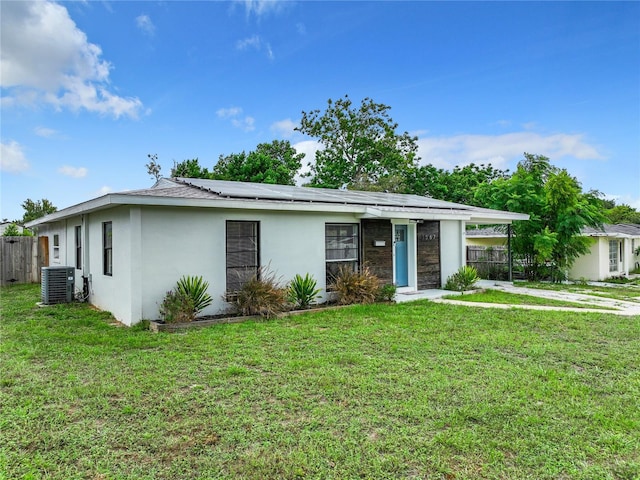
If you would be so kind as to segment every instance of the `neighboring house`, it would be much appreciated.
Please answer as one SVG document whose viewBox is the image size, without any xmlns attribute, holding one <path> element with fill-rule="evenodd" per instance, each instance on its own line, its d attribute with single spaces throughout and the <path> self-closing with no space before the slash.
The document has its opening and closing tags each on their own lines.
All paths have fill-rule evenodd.
<svg viewBox="0 0 640 480">
<path fill-rule="evenodd" d="M 508 236 L 506 230 L 502 230 L 494 227 L 485 227 L 483 228 L 474 228 L 466 230 L 465 234 L 466 236 L 466 246 L 492 247 L 502 247 L 506 248 L 508 243 Z"/>
<path fill-rule="evenodd" d="M 632 271 L 639 266 L 640 258 L 634 253 L 640 245 L 640 224 L 621 224 L 611 225 L 605 224 L 602 229 L 584 228 L 581 234 L 594 238 L 589 253 L 578 258 L 570 271 L 570 278 L 585 278 L 591 280 L 603 280 L 609 277 L 628 275 Z"/>
<path fill-rule="evenodd" d="M 18 230 L 21 234 L 23 233 L 24 229 L 21 225 L 16 224 L 13 222 L 3 222 L 1 223 L 0 224 L 0 236 L 4 235 L 4 234 L 6 230 L 10 225 L 15 224 Z"/>
<path fill-rule="evenodd" d="M 465 263 L 465 230 L 467 222 L 478 224 L 509 224 L 515 220 L 527 220 L 528 215 L 472 207 L 419 196 L 180 178 L 162 179 L 149 189 L 110 194 L 61 210 L 29 223 L 28 227 L 38 227 L 39 235 L 49 237 L 51 265 L 67 265 L 76 267 L 76 288 L 81 290 L 84 282 L 88 283 L 91 304 L 110 312 L 128 326 L 145 319 L 158 319 L 158 308 L 165 294 L 184 275 L 201 275 L 209 284 L 213 303 L 202 314 L 216 314 L 227 310 L 226 293 L 235 291 L 263 264 L 287 282 L 296 274 L 308 273 L 316 278 L 326 300 L 326 287 L 342 265 L 351 269 L 366 264 L 385 283 L 394 283 L 401 292 L 440 288 L 449 276 Z"/>
<path fill-rule="evenodd" d="M 600 281 L 610 277 L 625 275 L 640 266 L 640 257 L 634 253 L 640 245 L 640 225 L 634 224 L 622 224 L 612 225 L 604 224 L 601 230 L 585 227 L 582 231 L 582 235 L 591 237 L 593 241 L 590 247 L 590 252 L 577 258 L 569 273 L 569 278 L 574 279 L 584 278 L 595 281 Z M 507 235 L 498 229 L 492 228 L 481 228 L 466 231 L 466 246 L 505 246 L 507 242 Z"/>
</svg>

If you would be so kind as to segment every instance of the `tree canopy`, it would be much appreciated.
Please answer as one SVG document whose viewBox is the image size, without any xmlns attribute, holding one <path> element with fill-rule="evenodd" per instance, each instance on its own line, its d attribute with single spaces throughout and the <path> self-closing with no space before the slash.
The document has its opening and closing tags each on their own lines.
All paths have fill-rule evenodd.
<svg viewBox="0 0 640 480">
<path fill-rule="evenodd" d="M 309 162 L 310 171 L 306 175 L 311 186 L 330 188 L 353 188 L 366 189 L 370 186 L 385 184 L 397 191 L 407 190 L 402 183 L 406 173 L 417 165 L 417 137 L 411 136 L 406 132 L 402 134 L 395 133 L 398 126 L 389 115 L 390 106 L 376 103 L 370 98 L 363 99 L 359 108 L 354 107 L 350 97 L 346 96 L 335 101 L 328 99 L 326 111 L 314 110 L 307 112 L 303 111 L 300 125 L 296 130 L 318 140 L 323 147 L 316 152 L 315 162 Z"/>
<path fill-rule="evenodd" d="M 270 143 L 260 143 L 255 150 L 248 153 L 243 152 L 220 156 L 218 161 L 211 171 L 207 168 L 200 165 L 198 158 L 190 159 L 175 163 L 171 171 L 171 177 L 198 178 L 289 185 L 295 185 L 295 177 L 301 167 L 303 153 L 297 153 L 289 141 L 274 140 Z"/>
<path fill-rule="evenodd" d="M 547 157 L 525 153 L 515 172 L 509 177 L 499 178 L 489 183 L 484 183 L 476 189 L 475 198 L 478 203 L 486 207 L 529 214 L 530 220 L 513 223 L 514 234 L 513 243 L 514 252 L 525 261 L 527 277 L 532 278 L 541 278 L 549 275 L 556 280 L 562 279 L 577 257 L 588 252 L 590 239 L 579 234 L 584 226 L 600 227 L 605 219 L 596 196 L 593 192 L 583 193 L 580 183 L 565 170 L 553 166 Z"/>
<path fill-rule="evenodd" d="M 187 159 L 181 162 L 174 162 L 174 165 L 171 171 L 171 177 L 176 178 L 176 177 L 193 178 L 211 178 L 208 168 L 200 166 L 198 158 L 193 159 Z"/>
<path fill-rule="evenodd" d="M 451 171 L 437 168 L 430 164 L 411 169 L 407 173 L 405 180 L 406 193 L 424 195 L 443 200 L 470 205 L 480 205 L 475 197 L 475 192 L 480 185 L 493 182 L 494 180 L 508 177 L 508 171 L 497 169 L 489 165 L 482 164 L 478 165 L 472 163 L 462 167 L 457 166 Z"/>
<path fill-rule="evenodd" d="M 640 224 L 640 212 L 625 203 L 620 205 L 616 205 L 606 211 L 607 222 L 613 224 L 623 223 Z"/>
<path fill-rule="evenodd" d="M 55 212 L 57 209 L 49 200 L 45 199 L 34 201 L 28 198 L 21 205 L 25 212 L 22 219 L 22 223 L 25 223 Z"/>
<path fill-rule="evenodd" d="M 256 150 L 248 153 L 233 154 L 225 156 L 221 155 L 211 174 L 212 179 L 287 185 L 295 185 L 295 177 L 301 166 L 301 162 L 304 157 L 304 153 L 297 153 L 288 141 L 275 140 L 270 143 L 262 143 L 257 146 Z"/>
</svg>

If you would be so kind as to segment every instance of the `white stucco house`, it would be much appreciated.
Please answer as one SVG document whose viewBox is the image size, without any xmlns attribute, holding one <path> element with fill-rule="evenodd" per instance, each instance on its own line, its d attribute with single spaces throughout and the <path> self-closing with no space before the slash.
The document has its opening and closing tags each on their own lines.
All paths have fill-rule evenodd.
<svg viewBox="0 0 640 480">
<path fill-rule="evenodd" d="M 604 224 L 601 229 L 586 227 L 582 229 L 581 234 L 592 239 L 589 253 L 578 257 L 569 272 L 569 279 L 578 279 L 583 278 L 594 281 L 602 281 L 609 277 L 624 276 L 640 266 L 640 256 L 634 254 L 640 245 L 640 225 L 634 224 Z M 499 229 L 491 228 L 480 228 L 466 231 L 466 242 L 467 246 L 498 247 L 507 246 L 507 234 Z"/>
<path fill-rule="evenodd" d="M 593 239 L 589 253 L 578 258 L 570 271 L 571 278 L 586 278 L 592 280 L 603 280 L 609 277 L 624 276 L 639 267 L 640 257 L 634 253 L 640 245 L 640 225 L 634 224 L 618 224 L 612 225 L 604 224 L 602 229 L 584 228 L 581 233 Z"/>
<path fill-rule="evenodd" d="M 215 301 L 202 314 L 216 314 L 228 310 L 225 294 L 236 289 L 262 265 L 266 265 L 286 282 L 296 274 L 310 273 L 316 280 L 326 299 L 326 286 L 341 264 L 355 267 L 365 264 L 385 283 L 394 283 L 401 292 L 441 287 L 448 277 L 465 263 L 465 227 L 468 222 L 479 224 L 509 224 L 515 220 L 527 220 L 528 215 L 472 207 L 419 196 L 180 178 L 162 179 L 149 189 L 108 194 L 58 211 L 27 224 L 48 238 L 51 264 L 75 267 L 76 288 L 88 287 L 90 302 L 99 308 L 110 311 L 121 322 L 131 326 L 143 319 L 156 319 L 163 298 L 182 275 L 201 276 L 210 284 L 209 292 Z"/>
</svg>

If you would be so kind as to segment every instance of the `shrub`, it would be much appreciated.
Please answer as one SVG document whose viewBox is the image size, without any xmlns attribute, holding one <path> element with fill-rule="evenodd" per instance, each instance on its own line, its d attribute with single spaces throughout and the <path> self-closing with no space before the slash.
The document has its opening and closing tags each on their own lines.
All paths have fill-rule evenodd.
<svg viewBox="0 0 640 480">
<path fill-rule="evenodd" d="M 239 311 L 244 315 L 259 315 L 266 318 L 270 318 L 276 316 L 287 308 L 287 289 L 281 285 L 281 283 L 274 273 L 265 267 L 260 267 L 258 274 L 253 276 L 249 281 L 245 282 L 241 289 L 237 293 L 235 300 L 235 304 Z"/>
<path fill-rule="evenodd" d="M 317 283 L 315 279 L 307 273 L 304 277 L 296 274 L 288 287 L 288 299 L 295 305 L 302 309 L 306 308 L 318 298 L 321 296 L 319 294 L 321 289 L 317 288 Z"/>
<path fill-rule="evenodd" d="M 21 234 L 15 224 L 11 223 L 6 228 L 3 234 L 3 236 L 21 236 Z"/>
<path fill-rule="evenodd" d="M 195 317 L 193 299 L 187 295 L 174 289 L 167 292 L 159 309 L 160 316 L 165 323 L 184 323 L 193 321 Z"/>
<path fill-rule="evenodd" d="M 479 279 L 475 268 L 470 266 L 462 266 L 458 271 L 450 276 L 447 280 L 445 287 L 446 290 L 459 291 L 463 291 L 471 289 Z"/>
<path fill-rule="evenodd" d="M 212 303 L 212 298 L 207 292 L 209 285 L 202 277 L 197 277 L 183 276 L 172 290 L 166 293 L 159 310 L 162 319 L 167 323 L 178 323 L 191 322 L 196 318 L 197 314 Z"/>
<path fill-rule="evenodd" d="M 331 287 L 337 294 L 339 303 L 343 305 L 359 303 L 365 304 L 375 302 L 379 289 L 379 280 L 366 266 L 361 268 L 359 272 L 349 268 L 341 267 L 335 280 Z"/>
<path fill-rule="evenodd" d="M 381 302 L 392 302 L 395 300 L 395 296 L 397 291 L 397 287 L 392 284 L 386 284 L 379 288 L 376 297 L 376 301 Z"/>
</svg>

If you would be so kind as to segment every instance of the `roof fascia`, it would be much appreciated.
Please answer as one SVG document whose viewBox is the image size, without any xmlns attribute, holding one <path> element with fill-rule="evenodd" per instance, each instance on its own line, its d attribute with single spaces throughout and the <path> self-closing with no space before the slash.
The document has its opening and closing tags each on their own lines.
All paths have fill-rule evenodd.
<svg viewBox="0 0 640 480">
<path fill-rule="evenodd" d="M 262 200 L 256 199 L 198 198 L 162 197 L 150 195 L 135 195 L 124 193 L 112 193 L 72 206 L 27 223 L 25 226 L 29 228 L 58 221 L 71 217 L 121 205 L 190 207 L 207 208 L 309 212 L 332 213 L 348 213 L 355 214 L 362 218 L 389 218 L 435 220 L 459 220 L 481 224 L 508 224 L 515 220 L 527 220 L 530 215 L 488 210 L 479 211 L 454 211 L 446 213 L 438 212 L 426 212 L 405 211 L 401 208 L 390 210 L 381 210 L 371 206 L 327 203 Z"/>
<path fill-rule="evenodd" d="M 405 219 L 428 220 L 445 220 L 468 221 L 470 217 L 467 212 L 452 213 L 432 212 L 428 212 L 404 211 L 400 208 L 396 210 L 381 210 L 374 207 L 366 207 L 364 213 L 358 215 L 358 218 L 365 219 L 377 218 L 390 219 Z"/>
</svg>

